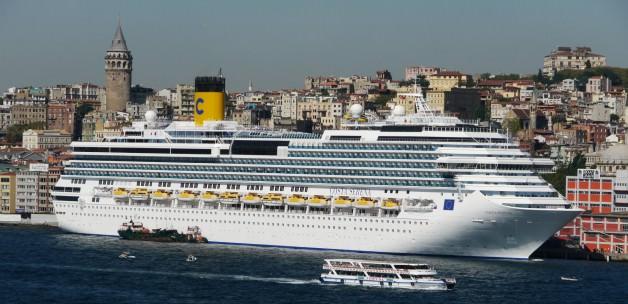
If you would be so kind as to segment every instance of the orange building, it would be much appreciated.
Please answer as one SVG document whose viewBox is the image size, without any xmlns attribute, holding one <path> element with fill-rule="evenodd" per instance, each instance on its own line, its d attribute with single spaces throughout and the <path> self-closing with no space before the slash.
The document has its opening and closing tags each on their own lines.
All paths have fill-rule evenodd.
<svg viewBox="0 0 628 304">
<path fill-rule="evenodd" d="M 628 172 L 618 172 L 618 177 L 602 177 L 599 170 L 593 169 L 579 169 L 577 176 L 566 176 L 566 199 L 575 206 L 585 210 L 583 214 L 562 228 L 558 233 L 559 237 L 565 239 L 579 239 L 581 246 L 592 252 L 600 252 L 606 255 L 625 255 L 628 251 L 628 215 L 622 203 L 625 199 L 628 185 L 623 176 L 628 176 Z"/>
<path fill-rule="evenodd" d="M 566 183 L 566 192 L 567 200 L 575 206 L 585 210 L 589 210 L 594 213 L 609 213 L 613 211 L 614 193 L 614 179 L 611 177 L 599 177 L 599 171 L 596 173 L 591 173 L 591 176 L 587 175 L 569 176 Z M 582 169 L 578 172 L 582 172 L 589 173 L 597 170 L 589 169 Z"/>
</svg>

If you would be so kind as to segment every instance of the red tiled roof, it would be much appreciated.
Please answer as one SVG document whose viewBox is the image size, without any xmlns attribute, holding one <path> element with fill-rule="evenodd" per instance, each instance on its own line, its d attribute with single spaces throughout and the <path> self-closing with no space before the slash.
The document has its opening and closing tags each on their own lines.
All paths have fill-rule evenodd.
<svg viewBox="0 0 628 304">
<path fill-rule="evenodd" d="M 503 86 L 506 81 L 507 80 L 489 79 L 485 79 L 483 80 L 479 80 L 478 82 L 478 86 Z"/>
<path fill-rule="evenodd" d="M 457 71 L 441 71 L 434 75 L 435 76 L 463 76 L 465 75 Z"/>
</svg>

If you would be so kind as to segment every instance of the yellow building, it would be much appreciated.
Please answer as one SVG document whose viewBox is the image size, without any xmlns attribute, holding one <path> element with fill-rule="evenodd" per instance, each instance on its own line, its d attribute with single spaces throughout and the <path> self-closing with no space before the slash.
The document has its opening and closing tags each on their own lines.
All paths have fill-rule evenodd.
<svg viewBox="0 0 628 304">
<path fill-rule="evenodd" d="M 445 71 L 426 77 L 430 84 L 429 85 L 430 89 L 437 91 L 450 91 L 454 87 L 465 86 L 469 78 L 468 76 L 459 72 L 455 71 Z"/>
<path fill-rule="evenodd" d="M 438 90 L 434 91 L 428 91 L 426 94 L 427 103 L 430 109 L 434 111 L 439 111 L 440 113 L 444 113 L 445 97 L 445 91 L 441 90 Z"/>
<path fill-rule="evenodd" d="M 16 205 L 16 200 L 15 196 L 16 190 L 16 174 L 13 172 L 5 172 L 0 174 L 0 213 L 15 213 Z"/>
<path fill-rule="evenodd" d="M 392 100 L 395 105 L 400 105 L 404 107 L 405 111 L 406 114 L 415 113 L 415 101 L 413 98 L 409 98 L 405 96 L 402 96 L 398 95 Z M 389 108 L 394 108 L 394 105 Z M 411 93 L 409 92 L 402 92 L 405 93 Z"/>
</svg>

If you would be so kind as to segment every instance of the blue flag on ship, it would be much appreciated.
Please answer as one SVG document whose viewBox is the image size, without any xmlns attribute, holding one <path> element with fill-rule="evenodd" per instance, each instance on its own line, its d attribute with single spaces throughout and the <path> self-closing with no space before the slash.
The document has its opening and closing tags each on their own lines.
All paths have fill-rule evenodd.
<svg viewBox="0 0 628 304">
<path fill-rule="evenodd" d="M 444 205 L 443 210 L 454 210 L 454 200 L 452 199 L 445 199 L 444 201 Z"/>
</svg>

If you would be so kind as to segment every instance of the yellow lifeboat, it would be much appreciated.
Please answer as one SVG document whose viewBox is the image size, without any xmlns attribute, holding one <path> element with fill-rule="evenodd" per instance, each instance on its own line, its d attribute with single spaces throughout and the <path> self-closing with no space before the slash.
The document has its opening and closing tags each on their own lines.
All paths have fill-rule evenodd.
<svg viewBox="0 0 628 304">
<path fill-rule="evenodd" d="M 182 202 L 189 202 L 197 200 L 197 195 L 193 192 L 189 190 L 184 190 L 178 194 L 178 200 Z"/>
<path fill-rule="evenodd" d="M 334 199 L 334 207 L 341 208 L 347 208 L 352 206 L 353 200 L 347 196 L 339 196 Z"/>
<path fill-rule="evenodd" d="M 307 202 L 308 206 L 313 207 L 325 207 L 329 205 L 329 201 L 327 197 L 320 195 L 315 195 L 311 197 L 307 200 Z"/>
<path fill-rule="evenodd" d="M 294 195 L 290 195 L 287 199 L 287 204 L 291 206 L 304 206 L 306 203 L 306 198 L 299 194 L 292 194 Z"/>
<path fill-rule="evenodd" d="M 219 198 L 222 203 L 229 204 L 238 204 L 239 202 L 240 195 L 236 192 L 224 192 L 220 194 Z"/>
<path fill-rule="evenodd" d="M 219 197 L 215 192 L 211 191 L 206 191 L 202 193 L 201 198 L 205 203 L 213 203 L 218 201 Z"/>
<path fill-rule="evenodd" d="M 151 196 L 152 199 L 157 200 L 171 200 L 171 193 L 162 189 L 158 189 L 158 190 L 152 192 L 150 196 Z"/>
<path fill-rule="evenodd" d="M 115 198 L 120 199 L 127 198 L 129 197 L 129 193 L 126 189 L 122 188 L 117 188 L 112 191 L 112 196 Z"/>
<path fill-rule="evenodd" d="M 277 193 L 267 193 L 269 194 L 265 194 L 262 198 L 262 201 L 265 206 L 270 206 L 270 207 L 283 205 L 283 197 L 281 194 Z"/>
<path fill-rule="evenodd" d="M 129 195 L 132 200 L 147 200 L 149 196 L 149 191 L 145 188 L 134 188 L 130 193 L 130 195 Z"/>
<path fill-rule="evenodd" d="M 384 199 L 382 202 L 381 208 L 383 209 L 390 210 L 398 210 L 400 206 L 400 202 L 397 199 L 393 198 L 386 198 L 388 199 Z"/>
<path fill-rule="evenodd" d="M 256 193 L 248 193 L 242 197 L 242 202 L 246 204 L 252 204 L 250 205 L 262 203 L 261 202 L 261 200 L 262 198 Z"/>
<path fill-rule="evenodd" d="M 373 199 L 369 197 L 359 197 L 354 203 L 354 207 L 362 209 L 366 209 L 373 208 L 375 205 L 376 200 Z"/>
</svg>

